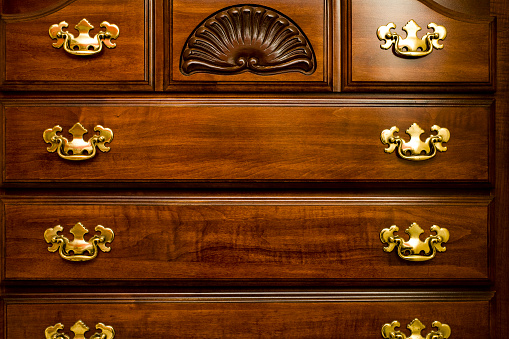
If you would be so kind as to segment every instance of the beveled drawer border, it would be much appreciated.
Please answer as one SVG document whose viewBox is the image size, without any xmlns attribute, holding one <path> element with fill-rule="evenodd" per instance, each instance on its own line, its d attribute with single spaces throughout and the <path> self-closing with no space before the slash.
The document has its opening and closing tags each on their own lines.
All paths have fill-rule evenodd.
<svg viewBox="0 0 509 339">
<path fill-rule="evenodd" d="M 108 194 L 95 191 L 67 192 L 63 194 L 57 191 L 53 194 L 43 194 L 39 191 L 33 192 L 21 192 L 8 190 L 0 194 L 0 253 L 3 259 L 0 263 L 0 279 L 8 289 L 17 289 L 26 286 L 42 285 L 49 287 L 48 291 L 77 285 L 72 280 L 46 280 L 6 279 L 6 246 L 5 205 L 56 205 L 60 206 L 73 205 L 98 205 L 98 196 L 103 201 L 102 206 L 169 206 L 173 205 L 188 206 L 269 206 L 273 205 L 286 206 L 417 206 L 421 207 L 446 206 L 487 206 L 487 221 L 486 278 L 417 279 L 403 280 L 396 282 L 392 279 L 368 279 L 364 278 L 334 279 L 275 279 L 269 278 L 257 280 L 249 279 L 236 279 L 232 282 L 228 279 L 198 279 L 194 278 L 170 280 L 166 279 L 116 279 L 112 281 L 88 279 L 79 283 L 79 286 L 87 287 L 91 286 L 108 288 L 114 286 L 141 288 L 148 285 L 155 287 L 178 287 L 239 286 L 255 287 L 266 286 L 277 287 L 310 286 L 334 287 L 345 286 L 372 287 L 374 280 L 379 288 L 399 286 L 414 287 L 425 285 L 431 287 L 458 286 L 487 286 L 494 281 L 495 274 L 492 260 L 494 253 L 492 228 L 494 209 L 494 198 L 481 192 L 471 195 L 454 195 L 449 192 L 439 192 L 431 193 L 400 190 L 396 195 L 386 191 L 367 193 L 354 192 L 332 193 L 314 193 L 303 191 L 299 192 L 275 193 L 265 192 L 237 193 L 183 192 L 160 191 L 131 196 L 122 191 Z"/>
<path fill-rule="evenodd" d="M 181 292 L 141 293 L 135 292 L 117 293 L 47 293 L 43 294 L 35 293 L 18 293 L 8 294 L 5 298 L 6 304 L 55 304 L 70 301 L 82 303 L 95 303 L 108 299 L 112 303 L 124 303 L 128 301 L 140 302 L 175 303 L 204 302 L 262 302 L 266 303 L 279 302 L 438 302 L 457 302 L 490 301 L 495 295 L 494 291 L 484 290 L 446 291 L 414 290 L 408 291 L 379 290 L 375 291 L 307 291 L 295 292 L 284 291 L 262 292 L 249 291 L 245 292 Z"/>
<path fill-rule="evenodd" d="M 39 95 L 33 96 L 10 94 L 0 99 L 0 106 L 2 130 L 6 136 L 5 109 L 9 107 L 31 107 L 66 106 L 70 107 L 91 106 L 110 107 L 114 106 L 133 107 L 170 107 L 174 106 L 191 107 L 261 107 L 392 107 L 489 107 L 490 114 L 488 124 L 488 171 L 487 180 L 462 182 L 415 181 L 409 182 L 407 187 L 420 187 L 424 184 L 436 188 L 446 188 L 452 185 L 456 187 L 468 187 L 487 188 L 492 187 L 495 176 L 495 113 L 496 103 L 493 98 L 480 97 L 426 98 L 384 97 L 370 98 L 360 97 L 354 94 L 338 96 L 332 94 L 303 96 L 290 94 L 278 96 L 268 95 L 238 97 L 232 96 L 210 95 L 204 98 L 197 95 L 186 95 L 168 98 L 162 94 L 148 97 L 144 95 L 121 96 L 95 95 L 86 93 L 79 98 L 70 98 L 64 95 L 49 99 Z M 300 181 L 289 181 L 267 180 L 263 182 L 274 187 L 284 185 L 284 187 L 302 187 L 311 183 L 315 189 L 321 183 L 326 184 L 325 188 L 330 188 L 329 183 L 336 187 L 361 187 L 364 182 L 382 188 L 399 180 L 380 182 L 359 181 L 346 181 L 342 182 L 327 180 L 310 182 Z M 2 175 L 0 181 L 0 187 L 27 187 L 26 183 L 18 182 L 6 182 L 5 143 L 4 138 L 0 138 L 0 160 L 2 168 Z M 223 187 L 245 187 L 254 188 L 258 187 L 256 182 L 237 180 L 205 181 L 205 186 L 218 188 Z M 180 180 L 168 182 L 167 187 L 179 188 L 204 187 L 203 181 Z M 155 187 L 151 185 L 162 182 L 157 180 L 140 182 L 120 180 L 111 183 L 113 187 L 123 187 L 127 181 L 134 187 Z M 37 182 L 38 186 L 48 184 L 52 187 L 69 187 L 67 183 L 55 183 Z M 85 182 L 83 187 L 97 187 L 90 183 Z M 110 181 L 100 181 L 102 185 Z"/>
<path fill-rule="evenodd" d="M 145 62 L 144 81 L 81 81 L 77 83 L 74 81 L 9 81 L 5 79 L 6 73 L 6 24 L 13 22 L 27 21 L 36 19 L 43 17 L 69 5 L 77 0 L 63 0 L 57 4 L 33 13 L 4 15 L 0 20 L 0 90 L 7 91 L 24 91 L 31 90 L 54 91 L 57 89 L 68 91 L 83 91 L 83 88 L 91 88 L 95 86 L 97 91 L 153 91 L 155 87 L 155 11 L 154 0 L 144 0 L 144 39 L 146 43 L 144 60 Z"/>
<path fill-rule="evenodd" d="M 496 17 L 491 17 L 488 19 L 467 14 L 456 12 L 436 3 L 431 0 L 411 0 L 417 1 L 438 12 L 443 15 L 459 20 L 470 22 L 489 22 L 490 30 L 489 42 L 490 48 L 489 73 L 489 82 L 464 83 L 444 82 L 428 82 L 424 83 L 406 82 L 365 82 L 352 80 L 352 49 L 348 47 L 352 44 L 352 0 L 341 0 L 340 13 L 335 14 L 340 22 L 341 32 L 341 41 L 339 49 L 341 50 L 340 54 L 341 66 L 334 65 L 335 69 L 335 73 L 340 73 L 340 83 L 334 83 L 340 92 L 439 92 L 443 93 L 466 92 L 491 92 L 495 91 L 496 78 Z"/>
</svg>

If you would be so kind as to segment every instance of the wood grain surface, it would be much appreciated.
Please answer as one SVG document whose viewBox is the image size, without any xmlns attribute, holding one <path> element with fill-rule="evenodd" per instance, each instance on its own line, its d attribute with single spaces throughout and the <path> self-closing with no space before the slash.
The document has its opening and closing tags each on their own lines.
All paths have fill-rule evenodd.
<svg viewBox="0 0 509 339">
<path fill-rule="evenodd" d="M 56 12 L 27 21 L 21 16 L 6 22 L 2 33 L 5 37 L 5 71 L 3 78 L 3 90 L 65 90 L 92 91 L 129 90 L 137 89 L 152 90 L 149 80 L 153 77 L 153 70 L 149 70 L 149 57 L 152 43 L 149 39 L 148 8 L 147 1 L 129 1 L 115 2 L 100 0 L 74 1 Z M 120 33 L 115 42 L 117 46 L 113 49 L 105 48 L 99 53 L 90 57 L 70 55 L 62 49 L 53 48 L 52 44 L 57 41 L 50 38 L 48 31 L 51 25 L 65 21 L 70 25 L 66 30 L 77 36 L 78 32 L 74 28 L 85 17 L 95 28 L 89 32 L 92 37 L 101 30 L 100 24 L 104 21 L 118 25 Z M 28 37 L 26 41 L 20 41 L 20 36 Z"/>
<path fill-rule="evenodd" d="M 383 91 L 427 91 L 431 90 L 441 92 L 455 90 L 465 91 L 494 90 L 494 68 L 495 46 L 493 18 L 482 16 L 480 11 L 476 17 L 457 13 L 452 17 L 435 11 L 424 4 L 433 1 L 418 1 L 394 0 L 379 2 L 364 0 L 347 0 L 343 2 L 349 11 L 345 13 L 348 25 L 344 28 L 343 50 L 346 54 L 343 60 L 343 73 L 345 90 L 372 89 Z M 412 18 L 423 29 L 417 33 L 419 38 L 432 30 L 426 27 L 431 21 L 447 28 L 447 37 L 441 42 L 445 47 L 440 50 L 435 50 L 427 56 L 419 58 L 402 58 L 395 55 L 390 47 L 388 51 L 380 48 L 384 41 L 379 41 L 376 34 L 378 27 L 393 22 L 397 27 L 392 31 L 405 38 L 406 34 L 402 29 Z"/>
<path fill-rule="evenodd" d="M 56 300 L 46 304 L 34 303 L 9 303 L 6 308 L 6 329 L 9 334 L 9 338 L 42 337 L 46 327 L 61 323 L 65 325 L 64 332 L 71 335 L 70 328 L 79 318 L 92 329 L 88 335 L 95 332 L 95 324 L 101 322 L 114 328 L 117 337 L 128 338 L 140 338 L 150 335 L 154 337 L 189 338 L 270 338 L 278 337 L 293 338 L 379 338 L 382 325 L 397 320 L 402 324 L 400 330 L 409 336 L 410 333 L 405 326 L 417 317 L 426 327 L 422 334 L 427 335 L 432 329 L 431 325 L 435 320 L 450 325 L 452 336 L 459 338 L 488 338 L 490 334 L 488 301 L 470 302 L 337 302 L 331 301 L 323 302 L 187 302 L 183 299 L 178 302 L 117 302 L 108 299 L 99 301 L 87 302 L 69 300 L 65 302 Z"/>
<path fill-rule="evenodd" d="M 304 74 L 297 72 L 292 72 L 267 76 L 259 75 L 248 72 L 236 75 L 220 75 L 208 73 L 198 73 L 190 75 L 184 75 L 180 69 L 180 59 L 187 40 L 193 31 L 200 23 L 219 10 L 237 4 L 225 1 L 205 0 L 198 2 L 190 0 L 178 0 L 169 2 L 167 21 L 167 27 L 172 27 L 168 31 L 170 35 L 167 39 L 168 43 L 167 78 L 168 76 L 167 89 L 180 91 L 184 90 L 191 91 L 203 90 L 214 91 L 244 91 L 269 90 L 278 92 L 282 90 L 301 91 L 330 91 L 331 71 L 329 64 L 332 52 L 331 25 L 329 21 L 330 2 L 321 0 L 303 1 L 296 1 L 280 0 L 259 4 L 265 5 L 283 14 L 295 23 L 302 31 L 308 39 L 316 56 L 317 64 L 316 71 L 311 74 Z"/>
<path fill-rule="evenodd" d="M 413 105 L 402 107 L 373 103 L 371 107 L 327 106 L 300 107 L 260 106 L 253 107 L 212 105 L 200 107 L 183 105 L 155 106 L 130 106 L 126 100 L 125 105 L 105 106 L 94 104 L 92 100 L 88 106 L 57 106 L 51 107 L 11 106 L 5 107 L 5 182 L 82 181 L 90 182 L 127 180 L 132 181 L 388 181 L 490 182 L 491 177 L 491 104 L 483 102 L 478 105 Z M 67 131 L 77 122 L 81 122 L 90 132 L 84 136 L 87 141 L 94 127 L 99 124 L 113 130 L 114 136 L 109 153 L 98 152 L 94 159 L 86 161 L 67 161 L 48 151 L 42 136 L 44 130 L 59 124 L 63 129 L 62 135 L 72 138 Z M 400 130 L 399 135 L 407 141 L 411 138 L 404 133 L 415 121 L 424 131 L 422 140 L 431 135 L 430 127 L 434 124 L 450 129 L 451 137 L 447 151 L 436 155 L 433 159 L 417 162 L 401 159 L 394 153 L 388 154 L 380 140 L 380 132 L 396 125 Z"/>
<path fill-rule="evenodd" d="M 163 201 L 158 204 L 145 204 L 134 199 L 126 204 L 65 204 L 66 198 L 53 197 L 51 201 L 5 203 L 5 280 L 30 280 L 35 279 L 69 281 L 78 284 L 87 279 L 112 280 L 216 280 L 231 284 L 241 284 L 247 280 L 259 281 L 314 280 L 340 280 L 344 279 L 406 281 L 413 279 L 451 281 L 488 279 L 487 236 L 489 200 L 450 202 L 444 200 L 437 204 L 416 201 L 412 206 L 389 198 L 360 205 L 332 198 L 311 204 L 288 196 L 283 204 L 269 198 L 225 203 L 206 199 L 191 206 L 188 201 Z M 90 231 L 89 238 L 98 224 L 112 229 L 116 234 L 109 253 L 100 253 L 96 259 L 88 262 L 69 262 L 50 252 L 43 236 L 45 230 L 60 225 L 64 228 L 63 235 L 73 238 L 69 231 L 78 220 Z M 379 235 L 382 229 L 395 225 L 400 228 L 399 235 L 408 239 L 404 231 L 415 221 L 425 230 L 421 240 L 430 235 L 429 228 L 434 224 L 447 228 L 451 235 L 446 251 L 427 262 L 410 262 L 400 259 L 395 252 L 385 253 Z"/>
</svg>

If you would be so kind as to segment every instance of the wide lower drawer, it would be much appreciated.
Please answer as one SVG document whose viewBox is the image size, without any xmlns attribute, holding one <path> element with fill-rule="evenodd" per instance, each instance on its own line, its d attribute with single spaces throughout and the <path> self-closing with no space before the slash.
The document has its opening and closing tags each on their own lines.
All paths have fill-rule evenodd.
<svg viewBox="0 0 509 339">
<path fill-rule="evenodd" d="M 104 333 L 107 339 L 113 338 L 110 333 L 115 332 L 114 338 L 143 338 L 148 336 L 158 338 L 316 338 L 382 338 L 382 328 L 396 321 L 402 326 L 393 330 L 385 329 L 386 338 L 390 338 L 390 332 L 401 331 L 409 337 L 411 332 L 405 327 L 413 321 L 413 333 L 416 338 L 426 337 L 432 330 L 446 335 L 442 338 L 490 338 L 490 320 L 489 293 L 470 295 L 466 292 L 461 299 L 444 301 L 441 293 L 426 293 L 424 298 L 418 293 L 402 294 L 381 292 L 364 295 L 357 293 L 347 295 L 329 293 L 292 295 L 287 293 L 234 294 L 230 293 L 212 295 L 166 295 L 132 296 L 118 300 L 106 297 L 100 299 L 95 295 L 86 300 L 75 295 L 67 296 L 46 294 L 40 298 L 6 299 L 6 338 L 45 338 L 50 338 L 57 329 L 54 325 L 61 324 L 64 328 L 57 332 L 72 336 L 71 327 L 80 320 L 90 329 L 86 334 L 87 338 L 94 333 Z M 95 329 L 99 322 L 103 325 L 101 329 Z M 79 331 L 82 326 L 76 326 L 75 331 Z M 431 325 L 442 325 L 437 329 Z M 413 297 L 417 300 L 409 301 Z"/>
<path fill-rule="evenodd" d="M 90 101 L 86 106 L 68 104 L 39 106 L 36 100 L 27 106 L 8 103 L 4 108 L 5 120 L 4 182 L 9 183 L 40 182 L 102 182 L 106 181 L 167 182 L 314 182 L 318 181 L 417 182 L 421 181 L 486 183 L 492 179 L 492 102 L 469 101 L 468 103 L 445 101 L 433 104 L 423 102 L 405 105 L 376 101 L 351 103 L 317 100 L 296 107 L 289 104 L 290 99 L 281 107 L 276 100 L 261 101 L 253 100 L 246 106 L 216 105 L 211 101 L 187 105 L 184 100 L 158 106 L 133 105 L 128 101 L 117 101 L 115 105 L 97 105 Z M 432 126 L 448 129 L 447 133 L 432 131 Z M 94 153 L 94 158 L 73 162 L 73 157 L 85 158 Z M 97 125 L 110 130 L 93 132 Z M 98 145 L 100 138 L 104 138 L 104 145 Z M 433 136 L 437 143 L 426 140 Z M 399 136 L 401 146 L 395 147 Z M 383 130 L 386 141 L 381 142 Z"/>
<path fill-rule="evenodd" d="M 323 196 L 182 197 L 142 199 L 98 196 L 84 198 L 60 197 L 4 200 L 5 243 L 4 278 L 9 282 L 46 280 L 52 282 L 70 281 L 74 284 L 86 284 L 99 280 L 105 282 L 132 281 L 201 284 L 228 284 L 235 285 L 271 283 L 341 284 L 352 280 L 381 284 L 400 284 L 419 281 L 456 284 L 459 280 L 485 282 L 489 280 L 488 261 L 488 236 L 490 200 L 482 198 L 404 197 L 384 197 L 366 198 Z M 400 229 L 396 233 L 388 230 L 394 225 Z M 97 229 L 98 224 L 109 230 Z"/>
</svg>

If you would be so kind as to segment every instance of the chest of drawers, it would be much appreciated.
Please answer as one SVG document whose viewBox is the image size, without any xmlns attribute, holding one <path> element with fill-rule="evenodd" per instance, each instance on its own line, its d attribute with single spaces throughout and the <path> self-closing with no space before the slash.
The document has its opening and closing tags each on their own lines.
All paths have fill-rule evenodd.
<svg viewBox="0 0 509 339">
<path fill-rule="evenodd" d="M 144 336 L 190 338 L 497 338 L 508 332 L 509 295 L 507 255 L 508 221 L 508 52 L 505 46 L 509 16 L 506 1 L 392 0 L 383 2 L 364 0 L 276 0 L 254 4 L 223 1 L 151 0 L 106 1 L 102 0 L 32 1 L 2 0 L 1 5 L 1 212 L 1 338 L 140 338 Z"/>
</svg>

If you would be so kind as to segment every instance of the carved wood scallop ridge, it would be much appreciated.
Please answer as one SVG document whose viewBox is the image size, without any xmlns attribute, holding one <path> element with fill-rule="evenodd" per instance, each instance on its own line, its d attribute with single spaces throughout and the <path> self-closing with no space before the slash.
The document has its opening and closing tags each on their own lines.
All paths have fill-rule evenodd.
<svg viewBox="0 0 509 339">
<path fill-rule="evenodd" d="M 416 0 L 418 1 L 432 10 L 440 14 L 452 19 L 465 22 L 476 23 L 490 22 L 494 19 L 492 17 L 485 15 L 481 15 L 459 11 L 459 8 L 450 8 L 439 2 L 434 0 Z"/>
<path fill-rule="evenodd" d="M 251 72 L 258 75 L 271 75 L 289 72 L 298 72 L 308 75 L 312 74 L 316 69 L 316 58 L 311 45 L 304 33 L 292 20 L 281 13 L 268 7 L 259 5 L 234 5 L 223 9 L 211 15 L 197 26 L 186 41 L 180 59 L 180 70 L 185 75 L 190 75 L 196 73 L 209 73 L 221 75 L 231 75 L 246 72 Z"/>
<path fill-rule="evenodd" d="M 38 9 L 34 11 L 30 12 L 12 14 L 8 13 L 2 13 L 1 17 L 3 21 L 8 22 L 15 22 L 28 21 L 38 19 L 47 16 L 56 12 L 64 8 L 78 0 L 59 0 L 61 1 L 56 1 L 50 5 L 41 9 Z"/>
</svg>

